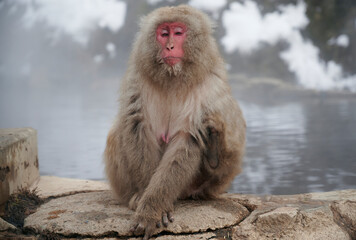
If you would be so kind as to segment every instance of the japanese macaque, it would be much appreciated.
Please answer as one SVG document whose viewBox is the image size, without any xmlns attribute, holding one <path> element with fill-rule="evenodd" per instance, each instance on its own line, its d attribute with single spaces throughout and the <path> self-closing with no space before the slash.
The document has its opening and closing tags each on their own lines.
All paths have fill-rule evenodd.
<svg viewBox="0 0 356 240">
<path fill-rule="evenodd" d="M 143 19 L 141 23 L 141 29 L 134 44 L 127 71 L 121 83 L 120 108 L 116 121 L 108 134 L 107 143 L 104 155 L 108 179 L 120 202 L 135 210 L 132 232 L 137 235 L 143 234 L 145 239 L 149 238 L 157 228 L 168 225 L 173 219 L 172 212 L 177 199 L 208 199 L 216 197 L 225 190 L 236 174 L 240 173 L 245 141 L 245 122 L 241 111 L 237 103 L 233 98 L 227 80 L 225 67 L 212 34 L 213 24 L 205 14 L 188 6 L 183 5 L 176 7 L 165 7 L 157 9 Z"/>
</svg>

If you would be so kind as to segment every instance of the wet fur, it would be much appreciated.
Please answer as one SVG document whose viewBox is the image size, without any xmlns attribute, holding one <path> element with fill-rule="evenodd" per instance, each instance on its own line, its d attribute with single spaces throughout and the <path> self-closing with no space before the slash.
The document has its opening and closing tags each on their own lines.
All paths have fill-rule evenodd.
<svg viewBox="0 0 356 240">
<path fill-rule="evenodd" d="M 182 198 L 212 198 L 225 191 L 234 176 L 240 172 L 245 142 L 245 122 L 239 107 L 231 95 L 223 62 L 212 34 L 213 24 L 206 15 L 188 6 L 166 7 L 155 10 L 141 21 L 141 30 L 136 39 L 129 62 L 129 67 L 122 81 L 120 97 L 120 111 L 108 135 L 104 157 L 108 179 L 120 202 L 136 210 L 135 221 L 147 223 L 159 220 L 163 212 L 172 211 L 174 202 Z M 155 30 L 163 22 L 184 22 L 188 29 L 184 47 L 184 59 L 173 69 L 160 59 L 160 48 L 156 41 Z M 161 133 L 169 133 L 171 138 L 168 145 L 159 138 Z"/>
</svg>

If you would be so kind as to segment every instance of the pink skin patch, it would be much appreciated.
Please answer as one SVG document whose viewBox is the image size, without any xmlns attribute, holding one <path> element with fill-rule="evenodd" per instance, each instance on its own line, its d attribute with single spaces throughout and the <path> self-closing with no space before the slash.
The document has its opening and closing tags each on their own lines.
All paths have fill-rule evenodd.
<svg viewBox="0 0 356 240">
<path fill-rule="evenodd" d="M 161 134 L 161 138 L 163 141 L 164 142 L 167 144 L 169 143 L 170 137 L 169 135 L 165 136 L 167 135 L 163 133 Z"/>
<path fill-rule="evenodd" d="M 156 30 L 156 39 L 160 44 L 162 49 L 161 56 L 165 63 L 172 66 L 180 62 L 184 55 L 183 44 L 186 37 L 187 28 L 185 24 L 180 22 L 172 22 L 170 23 L 164 23 L 159 25 Z"/>
</svg>

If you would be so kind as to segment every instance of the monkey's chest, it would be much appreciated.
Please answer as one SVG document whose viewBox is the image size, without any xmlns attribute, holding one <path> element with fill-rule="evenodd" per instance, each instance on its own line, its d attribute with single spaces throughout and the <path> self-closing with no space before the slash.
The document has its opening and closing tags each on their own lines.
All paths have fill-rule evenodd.
<svg viewBox="0 0 356 240">
<path fill-rule="evenodd" d="M 189 99 L 187 99 L 192 101 L 159 101 L 157 102 L 153 101 L 148 103 L 147 110 L 147 118 L 149 122 L 152 132 L 159 143 L 163 143 L 168 144 L 173 137 L 180 131 L 189 132 L 189 129 L 196 123 L 194 123 L 198 117 L 199 113 L 199 103 L 198 103 Z"/>
<path fill-rule="evenodd" d="M 150 113 L 151 117 L 150 118 L 154 121 L 151 121 L 151 125 L 153 133 L 159 143 L 164 143 L 168 144 L 172 138 L 180 131 L 187 129 L 189 125 L 189 115 L 193 113 L 186 113 L 182 115 L 179 114 L 179 110 L 176 106 L 175 108 L 170 106 L 170 108 L 163 107 L 157 106 L 157 111 Z"/>
</svg>

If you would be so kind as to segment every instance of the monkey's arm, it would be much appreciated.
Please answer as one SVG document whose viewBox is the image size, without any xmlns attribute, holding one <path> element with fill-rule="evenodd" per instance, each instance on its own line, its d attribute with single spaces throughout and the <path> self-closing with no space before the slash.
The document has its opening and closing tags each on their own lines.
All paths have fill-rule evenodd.
<svg viewBox="0 0 356 240">
<path fill-rule="evenodd" d="M 158 222 L 160 223 L 162 216 L 166 218 L 166 213 L 170 213 L 173 209 L 173 205 L 181 193 L 188 185 L 192 180 L 199 168 L 201 156 L 199 146 L 188 133 L 179 133 L 173 137 L 155 173 L 152 177 L 141 199 L 138 204 L 135 217 L 135 225 L 133 229 L 135 234 L 141 234 L 144 232 L 145 236 L 144 239 L 148 239 L 153 234 Z M 165 219 L 162 219 L 162 223 L 165 225 L 169 224 Z"/>
</svg>

